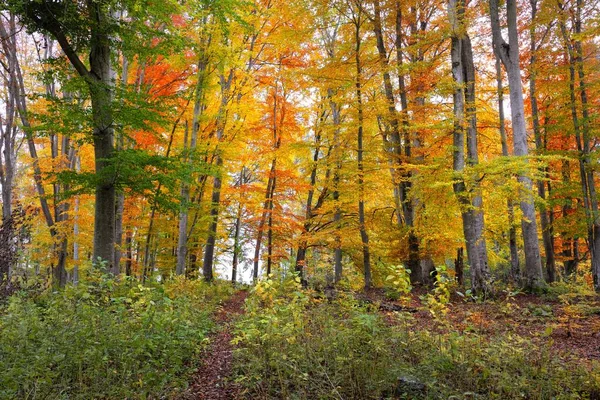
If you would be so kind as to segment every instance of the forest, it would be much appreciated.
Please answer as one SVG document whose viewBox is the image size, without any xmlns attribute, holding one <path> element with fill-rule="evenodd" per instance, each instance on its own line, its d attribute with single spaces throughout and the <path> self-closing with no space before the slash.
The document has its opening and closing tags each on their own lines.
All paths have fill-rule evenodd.
<svg viewBox="0 0 600 400">
<path fill-rule="evenodd" d="M 0 0 L 0 399 L 600 399 L 600 210 L 597 190 L 600 149 L 600 1 L 589 0 Z"/>
</svg>

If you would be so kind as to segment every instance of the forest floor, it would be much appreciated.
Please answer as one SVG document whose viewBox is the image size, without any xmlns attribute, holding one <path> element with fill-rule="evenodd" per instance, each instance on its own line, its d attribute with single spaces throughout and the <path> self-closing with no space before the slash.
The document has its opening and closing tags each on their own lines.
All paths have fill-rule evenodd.
<svg viewBox="0 0 600 400">
<path fill-rule="evenodd" d="M 235 318 L 244 312 L 244 302 L 247 296 L 247 291 L 239 290 L 218 308 L 214 318 L 219 328 L 209 336 L 209 346 L 200 354 L 201 364 L 192 377 L 189 388 L 182 396 L 182 400 L 224 400 L 241 398 L 241 388 L 229 379 L 232 375 L 233 347 L 231 343 L 233 337 L 232 326 Z"/>
<path fill-rule="evenodd" d="M 445 319 L 441 320 L 434 318 L 419 297 L 427 291 L 417 289 L 406 302 L 390 302 L 409 307 L 417 311 L 412 314 L 413 318 L 407 322 L 400 322 L 391 313 L 387 313 L 389 323 L 408 323 L 413 329 L 443 332 L 453 330 L 462 334 L 471 332 L 491 336 L 513 334 L 531 339 L 539 344 L 550 343 L 550 348 L 564 357 L 590 361 L 600 361 L 600 297 L 574 297 L 567 302 L 541 296 L 521 293 L 514 295 L 503 294 L 493 301 L 480 302 L 466 301 L 457 295 L 453 295 Z M 374 289 L 368 296 L 373 300 L 383 301 L 383 292 Z"/>
<path fill-rule="evenodd" d="M 453 331 L 462 335 L 472 333 L 488 338 L 513 336 L 527 338 L 545 347 L 558 356 L 591 366 L 593 361 L 600 361 L 600 296 L 571 297 L 569 301 L 529 294 L 503 294 L 492 301 L 479 302 L 466 300 L 459 296 L 453 295 L 446 314 L 443 318 L 435 318 L 421 299 L 428 291 L 424 288 L 416 288 L 410 296 L 402 301 L 391 301 L 385 298 L 384 290 L 374 289 L 364 294 L 371 302 L 402 307 L 413 312 L 394 312 L 380 311 L 388 323 L 396 325 L 405 324 L 409 330 L 445 333 Z M 214 316 L 217 328 L 209 337 L 209 344 L 199 357 L 201 364 L 192 377 L 189 387 L 181 398 L 185 400 L 196 399 L 225 400 L 245 398 L 243 387 L 233 381 L 233 359 L 232 330 L 236 321 L 244 312 L 244 302 L 248 295 L 248 291 L 237 291 L 219 307 Z"/>
</svg>

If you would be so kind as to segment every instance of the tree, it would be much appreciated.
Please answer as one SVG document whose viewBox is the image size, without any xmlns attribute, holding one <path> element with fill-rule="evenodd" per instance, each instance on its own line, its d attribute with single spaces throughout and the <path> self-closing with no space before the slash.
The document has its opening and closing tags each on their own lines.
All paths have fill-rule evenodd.
<svg viewBox="0 0 600 400">
<path fill-rule="evenodd" d="M 463 222 L 463 229 L 471 274 L 471 283 L 473 292 L 485 295 L 491 292 L 490 281 L 490 276 L 484 232 L 484 222 L 481 191 L 479 184 L 481 178 L 478 173 L 473 174 L 470 184 L 474 187 L 467 189 L 465 181 L 465 125 L 466 129 L 467 164 L 472 167 L 478 164 L 477 134 L 477 128 L 475 102 L 475 71 L 471 44 L 464 18 L 465 8 L 465 1 L 449 0 L 448 11 L 451 27 L 451 50 L 452 72 L 455 85 L 453 96 L 454 102 L 454 124 L 453 133 L 454 139 L 453 162 L 454 170 L 460 175 L 456 177 L 453 186 L 460 205 Z"/>
<path fill-rule="evenodd" d="M 517 9 L 516 0 L 506 0 L 508 32 L 508 43 L 503 39 L 500 22 L 498 0 L 490 0 L 490 13 L 492 30 L 493 48 L 498 57 L 502 62 L 507 72 L 510 92 L 511 120 L 513 131 L 513 138 L 514 156 L 523 157 L 523 163 L 527 163 L 528 149 L 522 84 L 521 79 L 521 69 L 519 63 L 519 45 L 517 21 Z M 531 178 L 525 173 L 521 173 L 518 177 L 519 182 L 523 185 L 524 193 L 521 200 L 520 205 L 523 216 L 521 223 L 525 256 L 525 276 L 524 286 L 531 290 L 541 290 L 545 285 L 541 264 L 536 217 L 532 188 Z"/>
<path fill-rule="evenodd" d="M 23 21 L 29 29 L 49 33 L 55 38 L 76 71 L 86 82 L 92 106 L 93 131 L 91 135 L 94 145 L 97 180 L 95 194 L 94 241 L 93 259 L 106 261 L 111 272 L 118 273 L 118 266 L 114 266 L 115 222 L 115 175 L 111 163 L 114 153 L 113 99 L 114 73 L 112 65 L 114 50 L 114 37 L 116 24 L 112 14 L 114 5 L 107 1 L 99 2 L 90 0 L 86 2 L 56 1 L 42 0 L 44 1 L 9 1 L 8 5 Z M 89 66 L 84 63 L 78 53 L 83 46 L 87 47 Z"/>
</svg>

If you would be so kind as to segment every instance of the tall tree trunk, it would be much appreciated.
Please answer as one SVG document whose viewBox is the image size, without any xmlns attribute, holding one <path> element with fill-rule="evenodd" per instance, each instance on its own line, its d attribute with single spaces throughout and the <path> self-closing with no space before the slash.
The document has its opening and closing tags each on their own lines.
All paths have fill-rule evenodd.
<svg viewBox="0 0 600 400">
<path fill-rule="evenodd" d="M 600 221 L 593 169 L 591 165 L 590 148 L 589 113 L 584 69 L 583 64 L 581 43 L 569 37 L 565 24 L 560 22 L 560 27 L 569 59 L 569 82 L 570 104 L 578 153 L 579 165 L 584 206 L 586 213 L 588 232 L 588 246 L 590 251 L 592 271 L 595 290 L 600 292 Z M 581 4 L 578 0 L 575 22 L 575 34 L 581 33 L 581 22 L 580 18 Z M 577 110 L 577 95 L 577 91 L 581 102 L 582 119 L 580 121 Z M 579 91 L 576 90 L 576 76 L 579 80 Z"/>
<path fill-rule="evenodd" d="M 203 264 L 203 271 L 204 279 L 209 282 L 213 280 L 213 271 L 214 257 L 217 233 L 220 204 L 222 179 L 221 175 L 222 171 L 223 160 L 219 146 L 223 139 L 225 128 L 227 121 L 227 107 L 230 97 L 230 89 L 235 70 L 231 69 L 227 77 L 220 75 L 221 101 L 217 117 L 217 127 L 216 131 L 217 147 L 215 154 L 215 163 L 217 171 L 213 181 L 210 216 L 210 222 L 207 241 L 205 248 Z"/>
<path fill-rule="evenodd" d="M 316 127 L 314 143 L 314 149 L 310 177 L 310 186 L 308 191 L 305 210 L 305 218 L 298 248 L 296 255 L 296 261 L 295 270 L 298 274 L 304 286 L 306 286 L 307 282 L 304 275 L 306 263 L 306 253 L 308 245 L 306 237 L 310 230 L 312 224 L 311 220 L 314 216 L 314 212 L 320 207 L 327 195 L 327 188 L 325 187 L 316 204 L 313 208 L 313 200 L 317 178 L 318 163 L 321 150 L 321 126 L 325 121 L 325 111 L 321 111 L 319 119 L 320 125 Z M 326 176 L 328 176 L 330 170 L 328 168 Z"/>
<path fill-rule="evenodd" d="M 194 104 L 192 124 L 192 130 L 189 148 L 188 164 L 192 165 L 196 149 L 198 133 L 200 129 L 200 118 L 204 109 L 204 88 L 206 84 L 206 69 L 208 63 L 204 54 L 202 54 L 198 62 L 198 77 L 194 97 Z M 181 208 L 179 216 L 179 231 L 177 257 L 176 274 L 181 275 L 185 273 L 186 262 L 188 253 L 188 224 L 190 189 L 187 182 L 183 182 L 181 189 Z M 186 138 L 187 136 L 187 122 L 186 120 Z"/>
<path fill-rule="evenodd" d="M 495 52 L 502 62 L 507 72 L 509 84 L 511 111 L 511 119 L 513 130 L 513 144 L 514 156 L 523 157 L 526 163 L 528 154 L 527 136 L 524 112 L 523 92 L 519 62 L 518 30 L 517 23 L 517 9 L 516 0 L 507 0 L 506 5 L 509 43 L 506 43 L 502 37 L 499 15 L 498 0 L 490 0 L 490 12 L 492 27 L 493 46 Z M 528 174 L 520 174 L 518 180 L 524 188 L 524 195 L 520 202 L 520 206 L 523 216 L 521 223 L 525 256 L 525 280 L 524 285 L 526 289 L 537 291 L 545 287 L 540 257 L 536 216 L 533 195 L 531 194 L 532 182 Z"/>
<path fill-rule="evenodd" d="M 238 269 L 239 259 L 242 254 L 242 249 L 240 243 L 240 236 L 242 216 L 242 204 L 241 199 L 239 200 L 234 231 L 234 241 L 233 252 L 232 269 L 231 282 L 235 284 L 237 281 L 237 275 Z M 244 171 L 242 171 L 243 176 Z"/>
<path fill-rule="evenodd" d="M 114 268 L 114 274 L 120 274 L 120 264 L 122 255 L 123 233 L 123 224 L 124 212 L 125 194 L 123 190 L 119 190 L 116 195 L 115 226 L 115 245 Z M 129 62 L 126 56 L 122 55 L 123 60 L 122 65 L 121 84 L 124 90 L 126 90 L 128 83 Z M 116 143 L 118 153 L 124 149 L 124 143 L 125 137 L 121 127 L 118 133 Z"/>
<path fill-rule="evenodd" d="M 113 38 L 109 35 L 106 27 L 113 23 L 110 14 L 102 4 L 90 2 L 88 7 L 91 18 L 94 22 L 91 29 L 90 52 L 89 56 L 90 70 L 76 68 L 87 80 L 91 96 L 93 129 L 93 139 L 96 173 L 99 177 L 95 192 L 94 244 L 93 257 L 93 263 L 101 260 L 107 263 L 108 271 L 117 272 L 114 263 L 115 239 L 115 202 L 116 198 L 115 183 L 115 173 L 112 169 L 112 159 L 114 155 L 113 98 L 114 73 L 112 66 L 112 44 Z M 63 45 L 61 38 L 56 38 L 72 63 L 81 63 L 76 54 L 72 60 L 69 56 L 71 48 Z"/>
<path fill-rule="evenodd" d="M 460 176 L 456 177 L 453 187 L 460 204 L 463 223 L 463 228 L 471 274 L 471 283 L 473 292 L 485 295 L 489 293 L 491 289 L 489 282 L 490 278 L 485 241 L 483 234 L 484 225 L 481 192 L 478 184 L 479 176 L 473 176 L 474 185 L 472 198 L 466 187 L 463 175 L 465 167 L 465 125 L 467 129 L 467 153 L 466 162 L 471 166 L 478 164 L 475 99 L 475 78 L 472 51 L 464 20 L 465 5 L 464 1 L 450 0 L 448 10 L 452 29 L 451 48 L 452 74 L 455 85 L 453 97 L 454 101 L 453 168 Z"/>
<path fill-rule="evenodd" d="M 529 83 L 532 122 L 537 153 L 542 155 L 546 149 L 543 144 L 540 126 L 536 84 L 537 84 L 537 42 L 535 33 L 537 10 L 537 0 L 530 0 L 531 10 L 530 43 L 530 62 L 529 66 L 530 70 Z M 539 180 L 536 182 L 538 195 L 542 200 L 540 207 L 540 222 L 544 247 L 546 258 L 546 273 L 548 282 L 555 282 L 555 266 L 554 245 L 552 235 L 552 231 L 547 210 L 544 202 L 546 198 L 546 193 L 544 180 Z M 540 172 L 546 171 L 541 168 Z"/>
<path fill-rule="evenodd" d="M 403 163 L 402 144 L 398 114 L 395 107 L 394 91 L 388 67 L 387 53 L 384 42 L 381 19 L 381 10 L 379 0 L 374 0 L 374 7 L 373 30 L 375 34 L 380 66 L 382 70 L 384 90 L 388 108 L 386 121 L 389 126 L 386 130 L 386 135 L 391 145 L 390 155 L 393 167 L 393 182 L 397 187 L 394 192 L 396 196 L 396 204 L 401 208 L 397 210 L 398 215 L 402 215 L 408 231 L 408 260 L 407 265 L 411 272 L 410 277 L 412 283 L 421 283 L 427 278 L 423 276 L 419 260 L 419 241 L 414 231 L 414 214 L 412 201 L 408 198 L 411 186 L 410 171 L 403 172 Z M 407 140 L 405 135 L 404 156 L 411 157 L 411 141 Z"/>
<path fill-rule="evenodd" d="M 335 239 L 334 258 L 334 282 L 339 283 L 342 277 L 342 260 L 341 237 L 340 229 L 341 227 L 341 208 L 339 202 L 340 193 L 339 191 L 342 150 L 340 134 L 341 114 L 341 107 L 339 103 L 333 99 L 334 91 L 329 88 L 328 93 L 329 103 L 331 110 L 334 133 L 333 139 L 334 145 L 333 155 L 335 166 L 334 165 L 333 187 L 334 215 L 334 235 Z"/>
<path fill-rule="evenodd" d="M 264 226 L 269 221 L 268 237 L 272 237 L 272 221 L 271 219 L 273 208 L 277 174 L 276 173 L 277 157 L 275 156 L 272 161 L 265 197 L 263 212 L 259 223 L 255 248 L 253 276 L 255 282 L 258 278 L 258 272 L 260 255 Z M 273 121 L 272 132 L 273 148 L 275 151 L 280 148 L 281 138 L 279 134 L 279 124 L 277 123 L 278 109 L 278 81 L 275 82 L 273 101 Z M 270 273 L 272 252 L 272 242 L 268 249 L 269 251 L 267 261 L 267 273 Z M 281 121 L 283 124 L 284 113 L 282 109 L 281 114 Z"/>
<path fill-rule="evenodd" d="M 582 111 L 583 157 L 587 168 L 586 173 L 589 195 L 591 220 L 588 240 L 591 254 L 591 267 L 594 287 L 597 292 L 600 292 L 600 215 L 594 177 L 594 168 L 592 167 L 591 152 L 591 135 L 589 123 L 590 119 L 586 79 L 583 61 L 583 47 L 580 39 L 582 32 L 582 0 L 576 0 L 575 29 L 575 34 L 578 39 L 574 41 L 575 59 L 576 66 L 579 82 L 579 94 L 581 103 Z"/>
<path fill-rule="evenodd" d="M 363 143 L 364 133 L 364 115 L 362 93 L 363 87 L 362 83 L 363 69 L 361 57 L 361 47 L 362 41 L 360 33 L 362 22 L 362 10 L 359 9 L 357 14 L 353 15 L 355 31 L 355 65 L 356 69 L 355 86 L 355 90 L 357 105 L 357 163 L 358 173 L 357 180 L 359 193 L 358 208 L 359 230 L 361 239 L 363 258 L 364 283 L 365 289 L 369 289 L 372 285 L 369 240 L 365 220 L 365 205 L 364 194 L 365 190 L 364 179 L 364 147 Z"/>
<path fill-rule="evenodd" d="M 265 195 L 265 199 L 263 207 L 263 211 L 259 223 L 257 230 L 257 236 L 256 240 L 253 264 L 253 280 L 257 282 L 259 269 L 260 253 L 262 244 L 262 240 L 264 232 L 264 228 L 268 215 L 268 211 L 270 206 L 272 187 L 274 185 L 275 171 L 277 159 L 273 158 L 269 174 Z"/>
<path fill-rule="evenodd" d="M 509 227 L 509 240 L 510 262 L 511 267 L 510 272 L 511 278 L 517 282 L 520 282 L 520 267 L 517 242 L 517 236 L 514 218 L 514 205 L 511 199 L 507 199 L 507 211 Z M 508 141 L 505 128 L 504 105 L 504 91 L 502 79 L 501 61 L 497 55 L 495 57 L 496 71 L 499 124 L 499 129 L 501 141 L 502 154 L 505 158 L 509 156 Z"/>
</svg>

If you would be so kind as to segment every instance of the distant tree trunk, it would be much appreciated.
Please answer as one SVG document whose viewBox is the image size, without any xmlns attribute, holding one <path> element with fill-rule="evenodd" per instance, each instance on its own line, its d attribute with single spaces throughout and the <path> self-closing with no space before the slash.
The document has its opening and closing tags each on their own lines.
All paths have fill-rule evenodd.
<svg viewBox="0 0 600 400">
<path fill-rule="evenodd" d="M 221 177 L 223 161 L 221 154 L 221 149 L 215 150 L 215 164 L 217 168 L 217 173 L 213 180 L 213 186 L 211 202 L 210 218 L 210 222 L 207 242 L 205 248 L 203 264 L 203 275 L 205 280 L 209 282 L 213 280 L 213 267 L 219 215 L 222 179 Z M 221 96 L 221 102 L 217 118 L 218 118 L 216 131 L 217 147 L 223 139 L 224 132 L 227 119 L 227 105 L 229 101 L 229 93 L 234 74 L 232 69 L 227 77 L 220 75 Z"/>
<path fill-rule="evenodd" d="M 575 255 L 577 246 L 577 239 L 571 236 L 571 233 L 566 230 L 561 232 L 562 246 L 562 252 L 564 271 L 565 276 L 570 276 L 577 271 L 578 265 L 578 256 Z M 571 182 L 571 166 L 569 160 L 563 160 L 561 169 L 563 185 L 568 186 Z M 574 201 L 570 198 L 566 198 L 565 202 L 562 206 L 562 217 L 565 221 L 568 219 L 570 212 L 574 208 L 572 202 Z"/>
<path fill-rule="evenodd" d="M 273 201 L 269 201 L 269 221 L 267 225 L 268 226 L 267 235 L 267 276 L 271 275 L 271 273 L 273 266 Z M 275 185 L 276 181 L 273 179 L 273 184 L 271 192 L 275 190 Z M 273 194 L 271 193 L 271 199 L 273 198 Z"/>
<path fill-rule="evenodd" d="M 330 89 L 328 92 L 329 103 L 330 105 L 334 130 L 334 162 L 335 162 L 333 178 L 333 186 L 334 216 L 333 220 L 335 232 L 334 235 L 335 239 L 334 260 L 334 279 L 335 283 L 341 282 L 342 274 L 342 257 L 340 225 L 341 225 L 341 209 L 339 203 L 339 190 L 342 149 L 340 140 L 341 106 L 337 102 L 333 100 L 334 91 Z"/>
<path fill-rule="evenodd" d="M 304 275 L 306 263 L 306 253 L 308 245 L 307 241 L 305 237 L 311 229 L 311 220 L 315 212 L 323 202 L 327 194 L 327 188 L 325 187 L 315 206 L 313 208 L 313 199 L 315 191 L 315 186 L 317 182 L 317 173 L 318 165 L 321 149 L 321 129 L 320 126 L 316 128 L 314 143 L 314 149 L 310 177 L 310 185 L 307 197 L 305 210 L 305 217 L 299 245 L 296 254 L 296 261 L 295 270 L 305 287 L 307 283 Z M 319 121 L 323 124 L 325 117 L 325 111 L 320 113 Z M 326 175 L 329 176 L 329 169 Z"/>
<path fill-rule="evenodd" d="M 144 283 L 152 269 L 150 264 L 151 258 L 151 251 L 152 241 L 155 234 L 154 231 L 154 222 L 158 207 L 158 202 L 157 200 L 162 190 L 162 182 L 159 182 L 157 186 L 155 195 L 150 204 L 150 214 L 147 232 L 146 231 L 142 271 L 141 270 L 141 277 L 142 281 Z M 182 112 L 175 121 L 172 127 L 169 140 L 165 154 L 165 158 L 169 157 L 171 151 L 176 130 L 186 108 L 185 106 Z M 139 250 L 138 255 L 139 257 Z"/>
<path fill-rule="evenodd" d="M 73 262 L 72 281 L 74 285 L 77 285 L 79 281 L 79 263 L 80 259 L 79 236 L 80 232 L 79 225 L 80 201 L 80 197 L 76 196 L 74 200 L 73 233 Z M 75 162 L 75 169 L 78 173 L 80 170 L 80 162 L 79 157 L 76 157 Z"/>
<path fill-rule="evenodd" d="M 264 232 L 264 228 L 268 218 L 272 200 L 273 193 L 273 189 L 275 185 L 275 172 L 277 160 L 275 157 L 272 162 L 266 189 L 262 215 L 258 225 L 256 242 L 255 247 L 253 271 L 253 279 L 255 282 L 258 278 L 260 256 L 260 252 L 262 244 L 262 240 Z"/>
<path fill-rule="evenodd" d="M 362 79 L 363 70 L 361 56 L 361 47 L 362 41 L 360 33 L 362 22 L 362 9 L 359 9 L 357 13 L 353 15 L 353 20 L 355 31 L 355 64 L 356 70 L 355 85 L 355 89 L 357 105 L 357 163 L 358 173 L 357 180 L 359 191 L 358 210 L 359 228 L 362 246 L 365 290 L 371 288 L 371 265 L 370 258 L 369 237 L 366 228 L 365 220 L 364 179 L 364 145 L 363 147 L 364 115 L 362 93 Z"/>
<path fill-rule="evenodd" d="M 192 124 L 192 130 L 187 159 L 188 164 L 192 164 L 194 159 L 197 142 L 198 133 L 200 129 L 200 118 L 204 108 L 204 88 L 206 84 L 206 69 L 208 63 L 204 54 L 199 57 L 198 66 L 198 75 L 194 97 L 194 104 Z M 181 189 L 181 208 L 179 216 L 179 231 L 177 256 L 176 275 L 182 275 L 185 273 L 186 262 L 188 258 L 188 225 L 190 190 L 188 182 L 183 182 Z M 186 139 L 188 129 L 186 120 Z"/>
<path fill-rule="evenodd" d="M 242 205 L 241 200 L 238 204 L 238 208 L 237 212 L 235 225 L 234 232 L 233 261 L 232 259 L 232 272 L 231 279 L 232 283 L 236 283 L 237 279 L 237 275 L 239 259 L 242 254 L 242 249 L 240 243 L 240 237 L 242 214 Z"/>
<path fill-rule="evenodd" d="M 455 193 L 460 203 L 463 222 L 463 228 L 471 274 L 471 283 L 473 292 L 485 295 L 491 291 L 490 278 L 485 241 L 483 236 L 484 222 L 483 217 L 481 191 L 478 184 L 479 176 L 473 176 L 472 198 L 466 187 L 463 175 L 465 167 L 465 125 L 467 129 L 467 163 L 472 166 L 478 164 L 475 99 L 475 79 L 472 50 L 470 40 L 467 34 L 464 19 L 465 5 L 464 1 L 450 0 L 448 9 L 452 30 L 451 47 L 452 75 L 455 83 L 454 100 L 453 166 L 455 171 L 462 176 L 456 177 L 453 185 Z"/>
<path fill-rule="evenodd" d="M 123 190 L 119 190 L 116 195 L 115 226 L 115 246 L 114 269 L 115 274 L 120 274 L 120 264 L 122 255 L 123 233 L 123 222 L 124 212 L 125 194 Z M 129 61 L 125 55 L 122 55 L 123 60 L 122 65 L 121 84 L 124 89 L 127 88 L 128 82 Z M 118 133 L 116 143 L 118 153 L 124 149 L 124 134 L 121 129 Z"/>
<path fill-rule="evenodd" d="M 455 261 L 455 269 L 457 282 L 459 287 L 462 288 L 464 287 L 464 267 L 463 248 L 461 247 L 457 249 L 457 255 Z"/>
<path fill-rule="evenodd" d="M 506 43 L 502 37 L 499 15 L 498 0 L 490 0 L 490 13 L 492 25 L 492 35 L 494 51 L 503 63 L 507 72 L 509 84 L 511 111 L 511 119 L 513 130 L 513 143 L 514 155 L 526 158 L 528 155 L 527 136 L 524 112 L 523 90 L 521 79 L 521 71 L 519 63 L 518 29 L 517 24 L 517 9 L 516 0 L 507 0 L 506 5 L 509 43 Z M 533 195 L 526 194 L 519 204 L 523 215 L 521 224 L 524 243 L 525 261 L 525 288 L 531 290 L 541 290 L 545 285 L 541 264 L 537 228 L 536 216 Z M 521 174 L 518 179 L 527 193 L 531 192 L 532 186 L 531 179 L 525 174 Z"/>
<path fill-rule="evenodd" d="M 130 228 L 126 230 L 125 243 L 126 250 L 125 273 L 127 277 L 132 276 L 132 270 L 133 252 L 132 254 L 133 248 L 132 250 L 133 245 L 132 243 L 133 241 L 131 228 Z"/>
<path fill-rule="evenodd" d="M 595 291 L 600 291 L 600 216 L 591 157 L 588 101 L 585 80 L 585 73 L 583 66 L 581 42 L 570 38 L 563 22 L 559 23 L 569 59 L 569 82 L 570 104 L 577 148 L 579 155 L 579 165 L 584 206 L 588 229 L 588 246 L 590 251 L 592 271 Z M 577 0 L 577 7 L 575 29 L 576 34 L 581 33 L 581 2 Z M 576 76 L 579 80 L 579 95 L 581 103 L 582 120 L 579 119 L 577 108 Z"/>
<path fill-rule="evenodd" d="M 530 0 L 531 10 L 530 43 L 530 73 L 529 82 L 532 122 L 537 153 L 542 154 L 546 150 L 542 138 L 540 126 L 536 84 L 537 74 L 537 44 L 535 32 L 535 28 L 537 12 L 537 0 Z M 552 234 L 552 228 L 550 224 L 548 212 L 544 203 L 546 196 L 545 184 L 543 180 L 536 181 L 538 195 L 542 200 L 540 207 L 540 222 L 546 259 L 546 273 L 548 282 L 555 282 L 555 265 L 554 246 Z M 540 172 L 544 172 L 543 168 Z"/>
<path fill-rule="evenodd" d="M 507 199 L 507 211 L 509 227 L 509 240 L 510 262 L 511 266 L 510 271 L 511 278 L 517 282 L 520 282 L 520 270 L 516 230 L 514 218 L 514 205 L 511 199 Z M 501 139 L 502 155 L 505 157 L 509 156 L 508 143 L 505 127 L 504 106 L 504 91 L 502 79 L 501 61 L 497 55 L 495 56 L 496 68 L 497 90 L 499 121 L 499 130 Z"/>
<path fill-rule="evenodd" d="M 396 204 L 401 208 L 397 210 L 398 215 L 402 215 L 408 231 L 408 260 L 407 265 L 411 272 L 411 283 L 422 283 L 426 277 L 423 276 L 419 261 L 419 241 L 414 231 L 414 214 L 412 201 L 408 198 L 411 186 L 410 171 L 404 171 L 402 147 L 398 114 L 395 107 L 394 91 L 388 67 L 387 53 L 384 42 L 381 19 L 381 10 L 379 0 L 374 0 L 374 7 L 373 30 L 375 34 L 380 66 L 382 70 L 385 95 L 388 107 L 387 122 L 390 131 L 385 133 L 391 145 L 390 157 L 393 165 L 393 182 L 397 187 L 394 192 L 396 197 Z M 404 139 L 404 157 L 411 157 L 411 141 Z"/>
<path fill-rule="evenodd" d="M 259 264 L 263 233 L 265 224 L 269 223 L 272 225 L 271 215 L 272 216 L 277 173 L 276 175 L 277 156 L 275 156 L 272 160 L 265 196 L 263 211 L 257 232 L 257 238 L 255 247 L 253 277 L 255 282 L 258 278 Z M 278 129 L 277 117 L 278 105 L 278 81 L 275 82 L 273 101 L 273 110 L 272 131 L 273 149 L 276 150 L 280 147 L 281 139 Z M 271 255 L 272 248 L 270 246 L 267 261 L 267 274 L 270 273 L 272 253 Z M 272 235 L 272 226 L 268 226 L 268 237 Z M 283 120 L 283 111 L 281 117 Z"/>
</svg>

